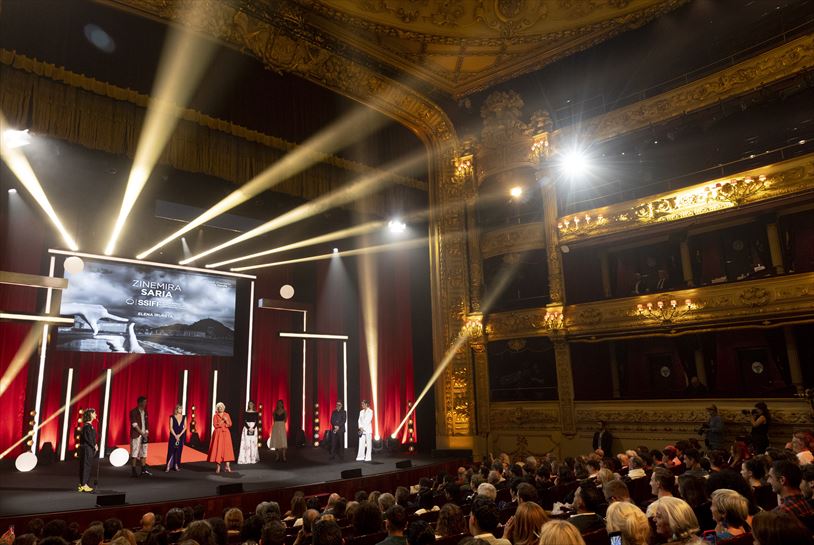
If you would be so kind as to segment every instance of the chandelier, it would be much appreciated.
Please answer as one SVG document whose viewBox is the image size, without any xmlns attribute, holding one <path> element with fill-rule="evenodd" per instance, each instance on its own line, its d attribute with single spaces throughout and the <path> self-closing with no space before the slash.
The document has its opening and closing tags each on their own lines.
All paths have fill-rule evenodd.
<svg viewBox="0 0 814 545">
<path fill-rule="evenodd" d="M 750 176 L 739 178 L 735 178 L 725 182 L 718 182 L 714 186 L 706 187 L 705 190 L 711 199 L 723 202 L 727 202 L 737 206 L 743 204 L 768 187 L 767 178 L 765 175 L 760 175 L 756 178 Z"/>
<path fill-rule="evenodd" d="M 677 300 L 663 298 L 653 302 L 647 302 L 643 304 L 637 304 L 636 311 L 637 316 L 646 319 L 653 319 L 665 324 L 669 324 L 682 318 L 695 309 L 696 307 L 690 299 L 686 299 L 683 305 L 679 305 Z"/>
<path fill-rule="evenodd" d="M 564 327 L 564 314 L 558 311 L 547 311 L 543 317 L 543 321 L 540 323 L 532 323 L 532 327 L 551 331 L 563 329 Z"/>
<path fill-rule="evenodd" d="M 569 218 L 565 218 L 557 224 L 558 229 L 561 234 L 567 234 L 582 231 L 589 231 L 606 223 L 605 219 L 601 214 L 594 218 L 588 214 L 583 215 L 585 216 L 574 216 Z"/>
</svg>

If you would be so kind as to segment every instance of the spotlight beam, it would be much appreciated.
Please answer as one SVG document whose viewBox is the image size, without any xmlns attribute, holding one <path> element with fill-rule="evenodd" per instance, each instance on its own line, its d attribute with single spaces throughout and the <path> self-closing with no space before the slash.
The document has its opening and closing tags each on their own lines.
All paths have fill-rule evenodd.
<svg viewBox="0 0 814 545">
<path fill-rule="evenodd" d="M 374 246 L 339 252 L 319 255 L 277 262 L 259 264 L 229 269 L 234 272 L 281 266 L 299 263 L 331 259 L 336 256 L 343 257 L 347 257 L 385 252 L 394 250 L 409 249 L 420 247 L 428 243 L 428 238 L 415 239 Z"/>
<path fill-rule="evenodd" d="M 277 253 L 310 246 L 361 235 L 383 228 L 386 222 L 380 221 L 375 221 L 350 228 L 344 229 L 298 242 L 248 255 L 210 264 L 205 265 L 206 268 L 213 268 Z"/>
<path fill-rule="evenodd" d="M 400 429 L 404 426 L 416 409 L 419 404 L 442 375 L 459 350 L 463 348 L 470 336 L 467 328 L 462 326 L 457 336 L 445 353 L 435 371 L 403 419 L 392 433 L 391 438 L 395 439 Z M 499 296 L 505 289 L 516 272 L 519 264 L 503 267 L 496 277 L 493 288 L 485 295 L 482 304 L 482 311 L 484 315 L 488 312 Z"/>
<path fill-rule="evenodd" d="M 120 210 L 113 227 L 110 238 L 104 250 L 105 255 L 112 255 L 130 213 L 180 119 L 180 112 L 189 102 L 215 52 L 215 42 L 200 38 L 191 29 L 172 29 L 164 47 L 150 101 L 138 142 L 133 163 L 129 175 Z M 197 9 L 191 3 L 180 19 L 192 28 L 202 27 L 200 19 L 209 10 Z"/>
<path fill-rule="evenodd" d="M 76 252 L 79 248 L 75 240 L 66 229 L 53 207 L 26 157 L 20 148 L 8 145 L 6 138 L 0 137 L 0 157 L 19 180 L 34 199 L 60 234 L 67 247 Z M 0 112 L 0 135 L 11 129 L 4 115 Z"/>
<path fill-rule="evenodd" d="M 42 328 L 32 327 L 29 331 L 17 350 L 4 374 L 0 380 L 0 398 L 26 364 L 36 348 L 37 348 L 39 336 Z"/>
<path fill-rule="evenodd" d="M 359 266 L 359 283 L 362 306 L 362 315 L 365 338 L 365 343 L 373 406 L 374 437 L 377 441 L 380 437 L 378 419 L 378 310 L 376 294 L 377 278 L 376 263 L 371 253 L 366 253 L 361 256 Z"/>
<path fill-rule="evenodd" d="M 322 160 L 335 151 L 349 145 L 348 134 L 352 134 L 355 140 L 359 140 L 380 127 L 385 119 L 381 116 L 374 116 L 371 110 L 359 109 L 316 135 L 280 159 L 254 178 L 227 196 L 187 224 L 142 253 L 138 254 L 137 259 L 143 259 L 172 241 L 259 194 L 296 175 Z"/>
<path fill-rule="evenodd" d="M 35 433 L 47 424 L 60 416 L 65 410 L 65 406 L 61 406 L 57 411 L 42 421 L 32 430 L 10 446 L 0 454 L 0 459 L 2 459 L 24 442 L 34 437 Z M 73 397 L 68 405 L 72 405 L 92 391 L 96 389 L 106 380 L 107 370 L 105 371 L 79 392 Z M 135 354 L 129 354 L 111 367 L 113 376 L 128 366 L 141 355 Z"/>
<path fill-rule="evenodd" d="M 420 153 L 399 162 L 393 167 L 363 177 L 346 185 L 339 189 L 302 205 L 234 238 L 180 262 L 183 266 L 206 256 L 272 231 L 309 218 L 330 209 L 340 206 L 357 199 L 370 192 L 381 190 L 387 185 L 393 183 L 393 179 L 389 171 L 412 168 L 418 166 L 426 157 Z"/>
</svg>

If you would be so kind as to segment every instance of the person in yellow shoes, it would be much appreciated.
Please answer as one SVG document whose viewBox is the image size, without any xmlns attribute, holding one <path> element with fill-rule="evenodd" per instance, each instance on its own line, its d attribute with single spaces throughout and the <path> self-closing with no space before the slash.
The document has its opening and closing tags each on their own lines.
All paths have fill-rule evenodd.
<svg viewBox="0 0 814 545">
<path fill-rule="evenodd" d="M 97 434 L 93 424 L 96 419 L 96 411 L 92 408 L 87 408 L 83 414 L 83 420 L 84 424 L 81 431 L 78 456 L 79 460 L 79 467 L 80 483 L 77 489 L 80 492 L 91 492 L 94 490 L 88 485 L 91 475 L 91 471 L 96 454 L 98 450 L 97 438 Z"/>
</svg>

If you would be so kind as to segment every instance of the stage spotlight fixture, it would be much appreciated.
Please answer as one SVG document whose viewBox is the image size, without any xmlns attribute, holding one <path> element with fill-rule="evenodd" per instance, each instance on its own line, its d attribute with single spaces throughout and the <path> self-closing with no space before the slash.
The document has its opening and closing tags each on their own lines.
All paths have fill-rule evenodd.
<svg viewBox="0 0 814 545">
<path fill-rule="evenodd" d="M 69 273 L 73 275 L 81 273 L 84 269 L 84 261 L 80 257 L 76 256 L 71 256 L 66 258 L 64 262 L 64 270 Z"/>
<path fill-rule="evenodd" d="M 28 472 L 33 470 L 36 466 L 38 461 L 37 457 L 34 453 L 30 452 L 24 452 L 17 457 L 15 461 L 15 466 L 18 471 L 23 472 Z"/>
<path fill-rule="evenodd" d="M 284 299 L 289 300 L 295 295 L 295 291 L 292 285 L 287 284 L 280 287 L 280 296 Z"/>
<path fill-rule="evenodd" d="M 338 254 L 339 253 L 339 249 L 336 247 L 334 247 L 332 251 L 334 254 Z"/>
<path fill-rule="evenodd" d="M 388 222 L 388 229 L 391 233 L 396 234 L 401 234 L 405 232 L 407 228 L 406 223 L 398 219 L 393 219 Z"/>
<path fill-rule="evenodd" d="M 10 188 L 7 193 L 12 195 L 17 193 L 17 190 L 14 188 Z"/>
<path fill-rule="evenodd" d="M 513 198 L 519 198 L 523 193 L 523 188 L 520 186 L 515 186 L 510 189 L 510 196 Z"/>
<path fill-rule="evenodd" d="M 90 23 L 83 26 L 84 34 L 87 40 L 98 49 L 106 53 L 113 53 L 116 48 L 115 42 L 111 36 L 107 32 L 97 25 Z"/>
<path fill-rule="evenodd" d="M 589 161 L 587 156 L 584 152 L 577 150 L 573 150 L 564 154 L 560 162 L 560 167 L 564 174 L 571 177 L 576 177 L 585 174 L 589 169 Z"/>
<path fill-rule="evenodd" d="M 2 133 L 2 145 L 9 149 L 14 149 L 31 144 L 31 137 L 28 129 L 21 130 L 9 129 L 5 129 Z"/>
</svg>

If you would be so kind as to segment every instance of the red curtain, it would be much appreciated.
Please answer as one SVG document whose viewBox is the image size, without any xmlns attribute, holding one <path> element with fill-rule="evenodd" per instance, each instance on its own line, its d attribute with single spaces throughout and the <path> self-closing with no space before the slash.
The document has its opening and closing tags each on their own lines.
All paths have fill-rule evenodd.
<svg viewBox="0 0 814 545">
<path fill-rule="evenodd" d="M 415 401 L 412 340 L 410 287 L 410 253 L 393 252 L 385 258 L 379 257 L 376 261 L 377 279 L 378 385 L 377 395 L 378 407 L 374 407 L 381 437 L 388 437 L 397 427 L 406 414 L 408 402 Z M 360 341 L 360 398 L 372 399 L 371 380 L 365 341 L 364 325 L 360 315 L 359 333 Z M 401 442 L 407 442 L 407 425 L 401 429 Z M 418 441 L 417 428 L 414 424 L 414 441 Z"/>
</svg>

